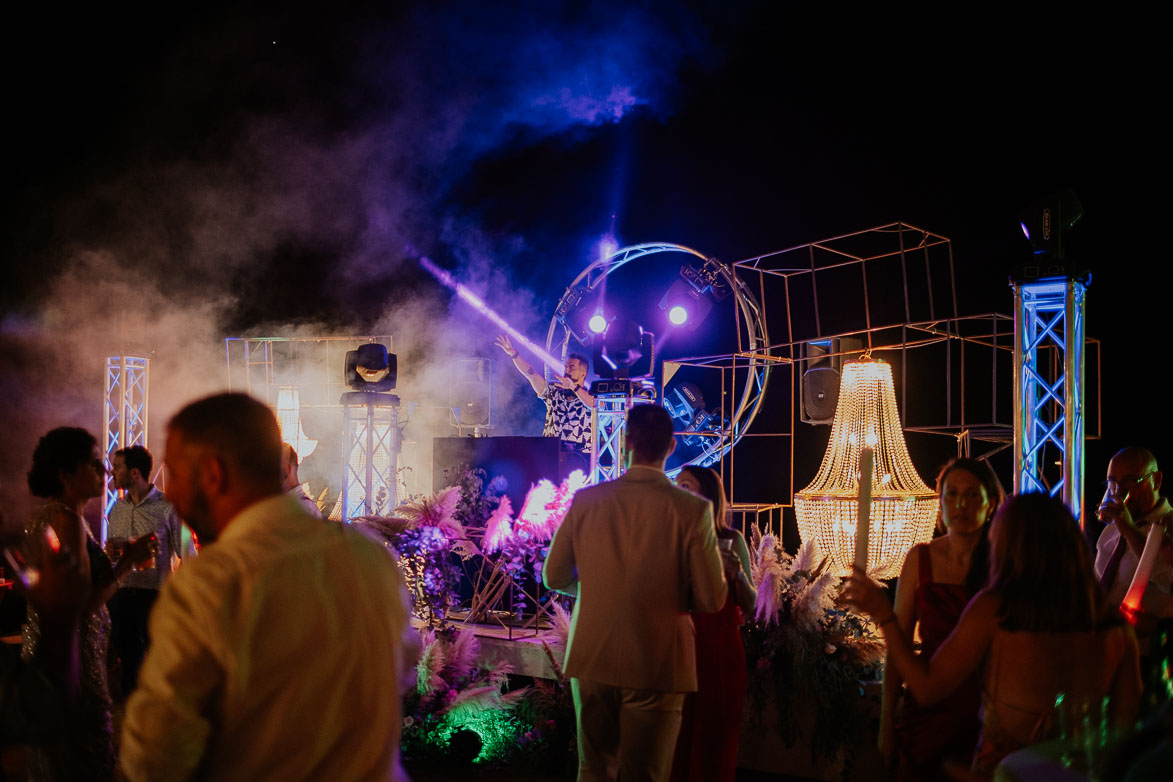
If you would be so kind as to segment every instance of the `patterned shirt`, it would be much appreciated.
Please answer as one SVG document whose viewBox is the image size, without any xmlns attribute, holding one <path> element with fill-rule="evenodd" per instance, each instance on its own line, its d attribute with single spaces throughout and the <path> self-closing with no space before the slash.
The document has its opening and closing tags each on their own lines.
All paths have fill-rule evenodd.
<svg viewBox="0 0 1173 782">
<path fill-rule="evenodd" d="M 120 587 L 147 589 L 160 589 L 166 576 L 170 574 L 172 553 L 182 556 L 188 555 L 181 547 L 180 521 L 171 504 L 154 486 L 137 506 L 132 502 L 128 493 L 117 501 L 109 513 L 107 539 L 135 539 L 152 532 L 156 534 L 158 545 L 154 568 L 127 572 L 120 580 Z"/>
<path fill-rule="evenodd" d="M 543 433 L 543 437 L 558 437 L 565 443 L 574 444 L 577 450 L 587 453 L 592 452 L 592 409 L 579 399 L 575 391 L 564 388 L 549 382 L 544 392 L 538 396 L 546 403 L 546 413 Z"/>
</svg>

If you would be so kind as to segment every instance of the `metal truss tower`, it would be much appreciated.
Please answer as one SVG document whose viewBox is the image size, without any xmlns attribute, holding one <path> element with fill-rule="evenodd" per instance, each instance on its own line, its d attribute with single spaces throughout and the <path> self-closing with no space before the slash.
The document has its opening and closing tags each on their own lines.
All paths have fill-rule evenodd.
<svg viewBox="0 0 1173 782">
<path fill-rule="evenodd" d="M 1014 362 L 1014 492 L 1043 492 L 1060 497 L 1083 527 L 1085 401 L 1085 313 L 1086 281 L 1063 276 L 1014 283 L 1015 329 Z"/>
<path fill-rule="evenodd" d="M 591 392 L 597 402 L 593 417 L 593 444 L 590 481 L 592 485 L 616 479 L 625 472 L 624 451 L 627 412 L 636 404 L 654 403 L 656 399 L 654 382 L 650 380 L 615 379 L 611 380 L 599 380 L 592 384 Z"/>
<path fill-rule="evenodd" d="M 103 455 L 109 465 L 116 451 L 134 445 L 146 446 L 147 440 L 149 389 L 149 358 L 122 355 L 108 357 L 106 363 L 105 386 Z M 104 491 L 102 511 L 102 539 L 105 540 L 108 515 L 118 497 L 117 490 L 108 484 Z"/>
<path fill-rule="evenodd" d="M 398 506 L 397 487 L 397 468 L 401 434 L 398 421 L 399 398 L 393 394 L 372 392 L 350 392 L 342 395 L 340 403 L 343 409 L 344 428 L 345 478 L 341 494 L 342 522 L 366 515 L 387 515 Z"/>
</svg>

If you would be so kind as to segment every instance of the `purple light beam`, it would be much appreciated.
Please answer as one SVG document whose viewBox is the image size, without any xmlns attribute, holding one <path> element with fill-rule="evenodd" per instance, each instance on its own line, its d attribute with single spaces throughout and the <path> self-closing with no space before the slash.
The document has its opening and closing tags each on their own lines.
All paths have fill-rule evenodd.
<svg viewBox="0 0 1173 782">
<path fill-rule="evenodd" d="M 558 375 L 565 375 L 565 367 L 563 363 L 532 342 L 495 312 L 478 296 L 468 289 L 465 285 L 454 280 L 450 273 L 438 267 L 426 257 L 419 257 L 420 265 L 437 279 L 442 284 L 452 290 L 462 299 L 508 334 L 514 342 L 525 347 Z"/>
</svg>

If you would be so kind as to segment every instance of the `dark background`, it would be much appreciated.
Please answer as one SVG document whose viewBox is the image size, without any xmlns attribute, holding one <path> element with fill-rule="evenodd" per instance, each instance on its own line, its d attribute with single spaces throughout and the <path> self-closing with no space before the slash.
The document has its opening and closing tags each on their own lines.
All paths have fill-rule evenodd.
<svg viewBox="0 0 1173 782">
<path fill-rule="evenodd" d="M 100 316 L 128 301 L 150 300 L 131 336 L 170 356 L 245 333 L 395 333 L 402 366 L 422 366 L 437 344 L 426 332 L 442 321 L 467 353 L 493 356 L 490 326 L 438 288 L 411 260 L 425 254 L 470 283 L 539 343 L 555 302 L 607 234 L 621 246 L 648 241 L 678 242 L 728 262 L 902 219 L 952 239 L 960 314 L 1012 311 L 1008 276 L 1030 253 L 1017 223 L 1025 205 L 1062 187 L 1076 192 L 1086 213 L 1071 235 L 1071 263 L 1091 270 L 1087 333 L 1102 341 L 1102 365 L 1087 365 L 1091 383 L 1102 382 L 1103 438 L 1088 443 L 1088 484 L 1096 486 L 1110 453 L 1128 443 L 1146 444 L 1163 457 L 1171 429 L 1163 405 L 1167 267 L 1162 211 L 1166 204 L 1162 64 L 1154 21 L 1122 12 L 1077 13 L 1056 6 L 1028 14 L 983 6 L 914 15 L 893 10 L 769 2 L 600 4 L 438 2 L 327 4 L 45 7 L 7 12 L 3 49 L 6 129 L 0 386 L 10 443 L 2 465 L 5 493 L 19 492 L 35 432 L 60 422 L 92 423 L 100 401 L 87 340 L 117 330 Z M 503 364 L 497 403 L 517 414 L 500 433 L 533 433 L 542 408 Z M 737 500 L 778 500 L 774 451 L 753 445 Z M 827 431 L 800 426 L 798 485 L 813 476 Z M 912 439 L 914 458 L 926 478 L 954 447 Z M 702 332 L 694 346 L 678 339 L 664 355 L 704 353 L 722 340 Z M 616 280 L 608 292 L 615 301 L 648 297 L 645 287 Z M 124 293 L 81 304 L 110 278 Z M 160 392 L 158 417 L 184 401 Z M 72 370 L 87 378 L 60 401 Z M 429 317 L 407 321 L 408 301 Z M 157 312 L 183 314 L 161 324 Z"/>
</svg>

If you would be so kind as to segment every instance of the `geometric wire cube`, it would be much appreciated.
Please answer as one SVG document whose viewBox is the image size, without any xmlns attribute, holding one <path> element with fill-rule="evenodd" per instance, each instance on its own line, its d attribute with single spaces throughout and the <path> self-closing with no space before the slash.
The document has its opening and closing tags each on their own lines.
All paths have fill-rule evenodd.
<svg viewBox="0 0 1173 782">
<path fill-rule="evenodd" d="M 1084 281 L 1066 277 L 1052 277 L 1033 281 L 1016 283 L 1014 287 L 1015 321 L 1014 369 L 1015 373 L 1014 486 L 1015 493 L 1045 493 L 1053 497 L 1059 496 L 1083 526 L 1085 347 L 1084 323 L 1086 285 Z"/>
<path fill-rule="evenodd" d="M 813 539 L 831 562 L 830 572 L 845 576 L 850 574 L 854 559 L 860 473 L 858 467 L 861 450 L 866 446 L 874 450 L 867 572 L 875 578 L 886 579 L 898 576 L 906 554 L 913 545 L 931 539 L 937 511 L 937 495 L 921 479 L 909 457 L 896 405 L 891 365 L 881 361 L 865 360 L 845 362 L 830 440 L 818 473 L 812 483 L 793 497 L 802 541 Z"/>
<path fill-rule="evenodd" d="M 399 398 L 393 394 L 373 392 L 350 392 L 342 394 L 340 402 L 343 408 L 345 474 L 341 498 L 342 522 L 365 515 L 387 515 L 398 506 L 396 484 L 401 432 L 398 425 Z"/>
<path fill-rule="evenodd" d="M 147 446 L 149 371 L 149 358 L 122 355 L 107 357 L 105 380 L 105 398 L 103 417 L 103 452 L 107 465 L 111 464 L 115 453 L 124 448 L 135 445 Z M 118 497 L 117 489 L 107 482 L 104 491 L 102 509 L 101 538 L 105 540 L 108 515 Z"/>
</svg>

